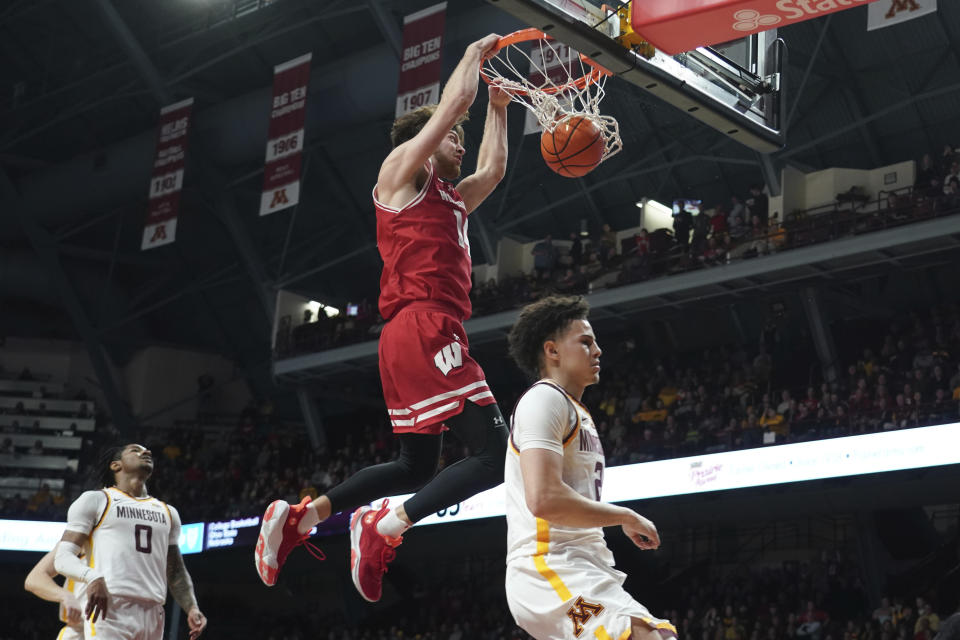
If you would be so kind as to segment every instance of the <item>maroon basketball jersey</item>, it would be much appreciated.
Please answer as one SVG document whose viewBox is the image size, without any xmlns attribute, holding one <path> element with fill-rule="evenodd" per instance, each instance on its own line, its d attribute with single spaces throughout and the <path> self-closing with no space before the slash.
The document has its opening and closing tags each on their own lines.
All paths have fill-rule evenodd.
<svg viewBox="0 0 960 640">
<path fill-rule="evenodd" d="M 388 207 L 377 199 L 377 189 L 372 190 L 377 217 L 377 246 L 384 264 L 380 282 L 379 310 L 385 320 L 389 320 L 406 305 L 418 301 L 435 302 L 458 311 L 461 321 L 470 317 L 471 261 L 467 230 L 468 224 L 466 208 L 462 198 L 453 185 L 436 176 L 432 161 L 427 161 L 428 175 L 423 188 L 410 202 L 399 208 Z"/>
</svg>

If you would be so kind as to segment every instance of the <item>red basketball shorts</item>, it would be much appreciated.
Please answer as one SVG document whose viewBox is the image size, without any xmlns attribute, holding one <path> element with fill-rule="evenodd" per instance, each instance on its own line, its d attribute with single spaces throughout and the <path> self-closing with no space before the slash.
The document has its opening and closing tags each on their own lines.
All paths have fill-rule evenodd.
<svg viewBox="0 0 960 640">
<path fill-rule="evenodd" d="M 483 370 L 469 355 L 466 334 L 461 323 L 449 315 L 438 311 L 406 308 L 402 310 L 383 327 L 379 342 L 379 367 L 385 402 L 394 432 L 438 434 L 445 430 L 444 420 L 461 412 L 466 400 L 481 406 L 493 404 L 495 399 L 486 382 Z"/>
</svg>

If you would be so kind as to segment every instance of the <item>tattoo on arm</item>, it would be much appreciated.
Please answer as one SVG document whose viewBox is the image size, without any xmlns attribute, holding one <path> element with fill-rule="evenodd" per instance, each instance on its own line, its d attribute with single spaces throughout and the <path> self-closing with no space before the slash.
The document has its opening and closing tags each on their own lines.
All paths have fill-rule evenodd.
<svg viewBox="0 0 960 640">
<path fill-rule="evenodd" d="M 166 571 L 169 589 L 175 600 L 185 613 L 198 606 L 191 577 L 187 571 L 179 548 L 172 544 L 168 548 L 167 567 Z"/>
</svg>

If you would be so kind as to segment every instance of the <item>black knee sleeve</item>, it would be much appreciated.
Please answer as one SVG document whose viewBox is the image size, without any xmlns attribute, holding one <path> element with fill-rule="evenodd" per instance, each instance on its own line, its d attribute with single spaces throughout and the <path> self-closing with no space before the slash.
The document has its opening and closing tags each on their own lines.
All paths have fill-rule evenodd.
<svg viewBox="0 0 960 640">
<path fill-rule="evenodd" d="M 469 449 L 470 455 L 457 463 L 447 467 L 432 481 L 425 486 L 404 504 L 406 513 L 413 521 L 467 499 L 476 494 L 497 485 L 503 481 L 504 459 L 508 435 L 506 425 L 498 407 L 494 404 L 482 407 L 467 402 L 462 413 L 445 421 L 451 432 Z"/>
<path fill-rule="evenodd" d="M 480 406 L 467 402 L 462 413 L 446 421 L 451 431 L 470 450 L 470 456 L 497 475 L 500 481 L 502 477 L 508 434 L 508 430 L 500 409 L 496 403 L 484 406 Z"/>
<path fill-rule="evenodd" d="M 422 434 L 400 434 L 401 452 L 396 460 L 362 469 L 345 481 L 327 492 L 326 496 L 330 500 L 333 512 L 349 510 L 383 496 L 412 492 L 421 488 L 433 478 L 437 469 L 441 452 L 442 436 Z"/>
<path fill-rule="evenodd" d="M 403 467 L 406 473 L 406 484 L 403 488 L 404 491 L 412 491 L 418 489 L 428 482 L 435 476 L 439 465 L 441 437 L 423 434 L 403 434 L 399 436 L 401 446 L 401 450 L 396 462 Z"/>
</svg>

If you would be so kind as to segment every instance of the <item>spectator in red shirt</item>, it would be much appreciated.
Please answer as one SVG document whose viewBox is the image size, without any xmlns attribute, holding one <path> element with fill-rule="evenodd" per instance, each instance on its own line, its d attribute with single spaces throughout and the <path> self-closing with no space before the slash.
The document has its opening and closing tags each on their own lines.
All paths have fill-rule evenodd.
<svg viewBox="0 0 960 640">
<path fill-rule="evenodd" d="M 649 263 L 650 243 L 647 231 L 644 227 L 636 234 L 633 239 L 634 243 L 626 257 L 625 268 L 623 274 L 627 281 L 632 281 L 645 277 Z"/>
<path fill-rule="evenodd" d="M 728 223 L 726 213 L 719 204 L 715 209 L 710 218 L 711 229 L 714 236 L 720 236 L 728 230 Z"/>
<path fill-rule="evenodd" d="M 650 243 L 647 228 L 641 228 L 639 232 L 634 236 L 635 246 L 633 250 L 638 257 L 645 260 L 650 251 Z"/>
</svg>

